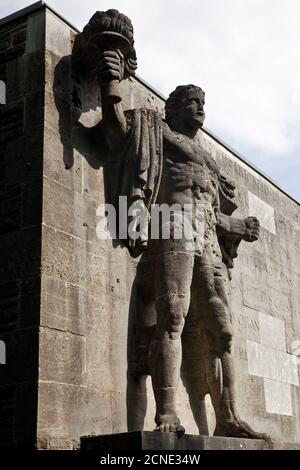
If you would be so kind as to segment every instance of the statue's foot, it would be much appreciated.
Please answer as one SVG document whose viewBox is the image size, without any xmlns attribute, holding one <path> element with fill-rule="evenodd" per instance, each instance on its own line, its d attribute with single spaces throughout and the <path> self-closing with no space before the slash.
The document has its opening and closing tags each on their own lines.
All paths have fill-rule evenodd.
<svg viewBox="0 0 300 470">
<path fill-rule="evenodd" d="M 220 423 L 217 423 L 216 430 L 215 428 L 214 436 L 232 437 L 254 439 L 261 439 L 265 440 L 269 447 L 272 442 L 270 437 L 266 434 L 257 432 L 252 429 L 247 423 L 239 419 L 234 418 L 229 420 L 225 420 Z"/>
<path fill-rule="evenodd" d="M 177 416 L 176 415 L 166 414 L 162 414 L 157 417 L 156 420 L 157 425 L 155 431 L 166 432 L 176 432 L 179 437 L 185 433 L 185 428 L 181 425 L 179 420 Z"/>
</svg>

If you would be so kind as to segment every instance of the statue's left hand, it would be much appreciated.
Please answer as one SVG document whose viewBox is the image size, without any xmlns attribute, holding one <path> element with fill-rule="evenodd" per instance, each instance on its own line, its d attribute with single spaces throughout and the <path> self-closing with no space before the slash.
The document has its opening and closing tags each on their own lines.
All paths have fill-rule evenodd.
<svg viewBox="0 0 300 470">
<path fill-rule="evenodd" d="M 245 227 L 245 232 L 242 239 L 248 242 L 252 242 L 258 240 L 260 233 L 260 224 L 259 220 L 255 217 L 250 216 L 244 219 Z"/>
</svg>

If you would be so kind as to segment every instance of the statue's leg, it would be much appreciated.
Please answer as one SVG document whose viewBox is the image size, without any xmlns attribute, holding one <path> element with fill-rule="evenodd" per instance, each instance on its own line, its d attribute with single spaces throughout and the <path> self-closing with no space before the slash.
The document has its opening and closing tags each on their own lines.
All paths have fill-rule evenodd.
<svg viewBox="0 0 300 470">
<path fill-rule="evenodd" d="M 240 419 L 237 410 L 236 402 L 235 383 L 234 362 L 231 350 L 232 336 L 232 332 L 229 311 L 230 304 L 227 289 L 227 280 L 223 271 L 219 268 L 206 266 L 202 271 L 202 283 L 207 301 L 206 309 L 207 341 L 207 352 L 205 357 L 206 371 L 206 375 L 216 416 L 216 424 L 215 435 L 237 437 L 252 438 L 270 440 L 265 434 L 255 432 L 248 424 Z"/>
<path fill-rule="evenodd" d="M 234 420 L 235 402 L 233 364 L 226 357 L 231 357 L 231 350 L 232 334 L 228 308 L 228 298 L 226 294 L 226 283 L 224 282 L 222 269 L 211 266 L 200 266 L 198 276 L 201 287 L 201 303 L 205 318 L 206 350 L 204 357 L 205 361 L 206 378 L 210 391 L 212 402 L 215 410 L 217 427 L 219 422 Z M 223 361 L 229 366 L 224 370 L 223 365 Z"/>
<path fill-rule="evenodd" d="M 205 363 L 204 359 L 206 350 L 205 345 L 205 339 L 201 319 L 199 316 L 199 306 L 197 300 L 197 292 L 192 285 L 190 308 L 185 324 L 182 336 L 182 357 L 181 378 L 187 392 L 191 409 L 200 435 L 209 435 L 205 401 L 205 395 L 209 393 L 209 389 L 207 385 L 205 373 Z"/>
<path fill-rule="evenodd" d="M 149 356 L 149 363 L 156 404 L 156 415 L 155 419 L 158 431 L 171 431 L 184 432 L 176 413 L 175 399 L 180 373 L 182 355 L 181 338 L 185 318 L 188 312 L 190 301 L 190 290 L 193 271 L 194 258 L 193 253 L 162 250 L 155 258 L 155 278 L 154 282 L 155 296 L 155 302 L 157 313 L 157 322 L 151 342 Z"/>
</svg>

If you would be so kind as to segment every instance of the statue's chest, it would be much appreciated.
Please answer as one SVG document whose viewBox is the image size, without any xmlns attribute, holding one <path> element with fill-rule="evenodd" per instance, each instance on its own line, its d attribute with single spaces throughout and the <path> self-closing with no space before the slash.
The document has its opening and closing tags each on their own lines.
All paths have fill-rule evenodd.
<svg viewBox="0 0 300 470">
<path fill-rule="evenodd" d="M 213 180 L 218 178 L 218 169 L 214 161 L 209 161 L 209 156 L 208 159 L 204 150 L 195 146 L 189 146 L 187 145 L 182 152 L 175 152 L 174 149 L 167 149 L 164 153 L 164 166 L 166 171 L 171 171 L 171 175 L 174 171 L 177 174 L 195 176 L 201 176 L 208 180 Z"/>
</svg>

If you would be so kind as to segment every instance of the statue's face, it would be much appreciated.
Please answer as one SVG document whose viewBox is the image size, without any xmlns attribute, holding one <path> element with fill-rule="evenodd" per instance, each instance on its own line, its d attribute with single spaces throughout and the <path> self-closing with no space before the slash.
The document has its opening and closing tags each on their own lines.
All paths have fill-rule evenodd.
<svg viewBox="0 0 300 470">
<path fill-rule="evenodd" d="M 203 95 L 195 90 L 190 90 L 184 97 L 180 103 L 178 115 L 182 122 L 185 128 L 196 130 L 202 127 L 204 122 L 205 116 L 204 107 L 205 101 Z"/>
</svg>

